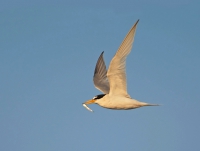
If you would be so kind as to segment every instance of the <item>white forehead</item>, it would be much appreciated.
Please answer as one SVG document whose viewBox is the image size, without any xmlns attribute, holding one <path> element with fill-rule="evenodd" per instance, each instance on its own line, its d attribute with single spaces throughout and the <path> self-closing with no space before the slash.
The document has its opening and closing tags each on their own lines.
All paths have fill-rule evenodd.
<svg viewBox="0 0 200 151">
<path fill-rule="evenodd" d="M 94 99 L 93 100 L 97 98 L 97 96 L 96 96 L 92 98 Z"/>
</svg>

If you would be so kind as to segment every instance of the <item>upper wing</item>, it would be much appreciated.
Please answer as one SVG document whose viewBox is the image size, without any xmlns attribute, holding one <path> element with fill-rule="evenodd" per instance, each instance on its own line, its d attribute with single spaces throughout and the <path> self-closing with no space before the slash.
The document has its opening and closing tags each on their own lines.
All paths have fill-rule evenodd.
<svg viewBox="0 0 200 151">
<path fill-rule="evenodd" d="M 95 70 L 94 72 L 93 81 L 96 88 L 101 91 L 105 94 L 108 94 L 109 92 L 109 83 L 107 77 L 106 73 L 107 74 L 106 66 L 103 58 L 103 53 L 105 52 L 102 52 L 96 64 Z"/>
<path fill-rule="evenodd" d="M 107 76 L 109 80 L 110 86 L 110 90 L 109 95 L 120 95 L 128 97 L 130 97 L 127 92 L 126 77 L 126 68 L 125 70 L 126 62 L 126 58 L 130 52 L 131 51 L 135 33 L 137 24 L 140 21 L 138 20 L 130 30 L 123 41 L 115 55 L 111 61 L 110 64 L 108 71 Z"/>
</svg>

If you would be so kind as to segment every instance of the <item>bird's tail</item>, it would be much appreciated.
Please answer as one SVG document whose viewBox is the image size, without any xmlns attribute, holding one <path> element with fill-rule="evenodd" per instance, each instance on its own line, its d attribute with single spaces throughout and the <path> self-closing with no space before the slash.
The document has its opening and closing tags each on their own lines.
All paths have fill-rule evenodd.
<svg viewBox="0 0 200 151">
<path fill-rule="evenodd" d="M 148 103 L 144 106 L 160 106 L 160 104 L 148 104 Z"/>
<path fill-rule="evenodd" d="M 139 102 L 139 105 L 140 107 L 145 106 L 161 106 L 158 104 L 151 104 L 143 102 Z"/>
</svg>

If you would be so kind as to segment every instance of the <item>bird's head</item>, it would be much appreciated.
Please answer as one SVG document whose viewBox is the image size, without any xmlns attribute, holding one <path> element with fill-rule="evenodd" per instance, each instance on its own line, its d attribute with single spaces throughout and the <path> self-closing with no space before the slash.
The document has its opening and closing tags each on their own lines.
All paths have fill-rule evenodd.
<svg viewBox="0 0 200 151">
<path fill-rule="evenodd" d="M 100 95 L 95 95 L 97 96 L 93 97 L 93 99 L 89 100 L 84 103 L 84 104 L 88 105 L 86 104 L 91 104 L 96 103 L 96 101 L 104 97 L 106 94 L 98 94 Z"/>
</svg>

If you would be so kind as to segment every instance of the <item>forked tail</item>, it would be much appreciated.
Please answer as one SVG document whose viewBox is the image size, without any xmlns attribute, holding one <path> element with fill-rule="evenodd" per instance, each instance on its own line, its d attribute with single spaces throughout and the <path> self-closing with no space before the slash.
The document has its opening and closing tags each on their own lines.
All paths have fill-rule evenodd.
<svg viewBox="0 0 200 151">
<path fill-rule="evenodd" d="M 158 104 L 148 104 L 147 102 L 146 106 L 161 106 Z"/>
</svg>

